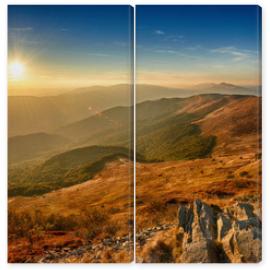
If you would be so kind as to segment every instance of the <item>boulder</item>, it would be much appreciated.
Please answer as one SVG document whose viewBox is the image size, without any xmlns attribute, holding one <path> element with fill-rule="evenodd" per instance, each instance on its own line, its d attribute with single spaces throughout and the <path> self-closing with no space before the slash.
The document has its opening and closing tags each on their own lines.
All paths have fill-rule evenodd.
<svg viewBox="0 0 270 270">
<path fill-rule="evenodd" d="M 224 248 L 224 250 L 231 262 L 259 262 L 261 259 L 261 243 L 262 239 L 261 234 L 261 221 L 259 217 L 255 214 L 252 205 L 240 203 L 237 203 L 231 207 L 226 210 L 230 213 L 232 222 L 232 226 L 227 232 L 220 240 Z"/>
<path fill-rule="evenodd" d="M 150 263 L 183 262 L 181 263 L 241 263 L 245 262 L 250 263 L 259 262 L 261 259 L 261 221 L 260 217 L 256 215 L 253 206 L 245 203 L 237 203 L 229 207 L 222 209 L 216 205 L 210 205 L 198 200 L 191 203 L 180 204 L 178 210 L 177 227 L 166 230 L 155 232 L 153 236 L 149 235 L 144 243 L 141 243 L 138 236 L 138 241 L 143 247 L 142 257 L 140 261 Z"/>
<path fill-rule="evenodd" d="M 182 245 L 183 251 L 180 260 L 184 262 L 191 263 L 207 263 L 217 261 L 217 254 L 215 246 L 214 240 L 216 236 L 215 227 L 215 221 L 214 212 L 212 208 L 199 200 L 196 200 L 192 205 L 179 207 L 178 215 L 179 227 L 182 227 L 186 235 L 184 235 Z M 183 222 L 186 220 L 186 224 Z"/>
<path fill-rule="evenodd" d="M 200 263 L 209 262 L 259 262 L 261 259 L 261 219 L 254 213 L 254 209 L 252 205 L 244 203 L 237 203 L 231 207 L 223 209 L 212 205 L 211 206 L 197 199 L 193 204 L 180 205 L 178 211 L 178 227 L 182 229 L 181 237 L 177 236 L 176 239 L 181 240 L 182 250 L 180 257 L 180 262 L 202 262 Z"/>
<path fill-rule="evenodd" d="M 217 261 L 217 254 L 215 245 L 213 241 L 211 240 L 206 239 L 202 239 L 198 241 L 193 241 L 189 243 L 186 244 L 183 250 L 183 252 L 180 258 L 181 262 L 190 263 L 209 263 Z"/>
</svg>

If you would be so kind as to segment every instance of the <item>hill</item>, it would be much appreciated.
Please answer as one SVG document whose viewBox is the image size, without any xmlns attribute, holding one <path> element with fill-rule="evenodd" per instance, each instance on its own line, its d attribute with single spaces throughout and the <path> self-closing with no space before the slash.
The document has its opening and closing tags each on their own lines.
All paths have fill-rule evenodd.
<svg viewBox="0 0 270 270">
<path fill-rule="evenodd" d="M 260 218 L 261 186 L 261 155 L 260 151 L 261 129 L 261 98 L 255 96 L 206 94 L 183 98 L 164 98 L 142 102 L 137 104 L 137 131 L 136 218 L 137 258 L 142 259 L 150 256 L 160 258 L 160 251 L 168 251 L 167 239 L 171 239 L 177 255 L 183 254 L 178 245 L 174 245 L 181 237 L 173 232 L 176 222 L 178 204 L 190 205 L 199 198 L 218 212 L 236 203 L 248 204 L 256 209 L 256 215 Z M 131 129 L 130 115 L 133 108 L 123 106 L 119 106 L 58 129 L 60 135 L 78 139 L 76 144 L 82 146 L 58 154 L 44 160 L 33 160 L 22 164 L 9 166 L 9 262 L 107 262 L 120 261 L 130 261 L 132 250 L 130 237 L 133 221 L 133 198 L 132 163 L 128 160 L 132 152 L 128 150 L 131 143 L 127 136 Z M 215 244 L 218 251 L 223 250 L 223 244 L 215 239 Z M 226 224 L 212 222 L 211 226 Z M 204 251 L 209 252 L 208 246 Z M 162 260 L 167 262 L 167 257 Z"/>
<path fill-rule="evenodd" d="M 133 119 L 132 118 L 132 107 L 114 107 L 114 108 L 106 110 L 90 117 L 73 123 L 69 125 L 64 126 L 56 130 L 57 133 L 68 136 L 72 138 L 78 142 L 82 142 L 92 144 L 110 144 L 119 142 L 119 143 L 123 144 L 123 141 L 129 140 L 131 133 Z M 116 141 L 113 140 L 116 139 Z"/>
<path fill-rule="evenodd" d="M 247 95 L 260 96 L 261 94 L 261 87 L 259 86 L 240 86 L 225 82 L 220 82 L 222 83 L 211 83 L 199 84 L 192 87 L 190 89 L 197 92 L 198 93 L 205 93 L 203 94 L 212 93 L 218 93 L 226 95 Z"/>
<path fill-rule="evenodd" d="M 8 140 L 8 162 L 10 163 L 19 162 L 32 159 L 56 149 L 58 149 L 68 144 L 70 140 L 62 136 L 57 135 L 53 134 L 39 133 L 35 133 L 33 134 L 27 134 L 29 135 L 10 137 Z"/>
<path fill-rule="evenodd" d="M 90 179 L 99 171 L 103 168 L 106 162 L 121 158 L 132 158 L 132 153 L 127 148 L 110 146 L 89 146 L 91 147 L 79 148 L 56 155 L 43 162 L 37 163 L 32 163 L 25 165 L 9 167 L 9 196 L 13 196 L 22 195 L 29 196 L 46 193 L 47 192 L 76 184 L 81 183 Z"/>
<path fill-rule="evenodd" d="M 208 114 L 203 118 L 195 122 L 194 123 L 200 126 L 203 134 L 207 135 L 211 134 L 217 137 L 217 146 L 214 152 L 219 152 L 219 154 L 231 154 L 241 152 L 246 152 L 253 148 L 255 150 L 260 148 L 261 132 L 261 103 L 262 101 L 260 97 L 251 97 L 249 96 L 239 100 L 235 100 L 213 112 Z"/>
<path fill-rule="evenodd" d="M 57 262 L 58 259 L 66 259 L 61 262 L 83 262 L 87 263 L 92 262 L 118 262 L 120 257 L 122 262 L 130 262 L 132 258 L 133 247 L 132 242 L 133 207 L 131 163 L 125 159 L 121 159 L 110 162 L 90 180 L 83 183 L 64 188 L 44 194 L 40 196 L 30 196 L 26 197 L 18 196 L 14 197 L 9 200 L 9 262 L 39 262 L 43 259 L 47 259 L 42 262 Z M 33 245 L 29 245 L 30 238 L 35 236 Z M 81 252 L 77 254 L 75 249 L 81 249 Z M 97 258 L 98 251 L 100 255 Z"/>
<path fill-rule="evenodd" d="M 9 126 L 9 136 L 23 135 L 31 133 L 44 132 L 51 132 L 55 129 L 72 122 L 77 121 L 112 107 L 126 105 L 126 106 L 131 104 L 131 91 L 129 85 L 116 85 L 109 87 L 93 87 L 75 90 L 67 93 L 55 96 L 45 96 L 41 97 L 25 96 L 9 96 L 8 102 Z"/>
<path fill-rule="evenodd" d="M 62 127 L 56 131 L 60 134 L 64 134 L 72 138 L 78 138 L 81 140 L 86 140 L 90 143 L 98 144 L 102 144 L 108 141 L 108 137 L 117 141 L 123 132 L 129 131 L 131 127 L 133 119 L 132 117 L 133 109 L 132 107 L 116 107 L 104 111 L 95 115 Z M 141 102 L 142 103 L 137 104 L 136 112 L 137 110 L 136 121 L 137 129 L 143 129 L 154 124 L 154 123 L 159 124 L 160 121 L 167 120 L 175 115 L 176 112 L 186 104 L 191 104 L 196 97 L 192 97 L 187 99 L 183 98 L 165 98 L 157 100 Z"/>
<path fill-rule="evenodd" d="M 113 240 L 122 241 L 123 236 L 128 238 L 133 220 L 132 184 L 130 172 L 132 164 L 123 159 L 110 162 L 89 181 L 47 193 L 40 196 L 23 197 L 19 196 L 10 198 L 9 203 L 9 228 L 10 232 L 9 247 L 9 262 L 22 262 L 28 260 L 35 262 L 39 261 L 43 258 L 48 258 L 46 262 L 90 262 L 105 261 L 112 262 L 119 253 L 130 258 L 129 245 L 122 249 L 122 243 L 116 249 Z M 198 198 L 212 205 L 216 205 L 217 209 L 228 207 L 237 202 L 247 202 L 258 207 L 259 193 L 261 186 L 259 174 L 261 170 L 260 161 L 253 153 L 242 155 L 224 156 L 211 158 L 153 163 L 137 163 L 136 204 L 136 222 L 137 254 L 139 259 L 144 249 L 151 240 L 161 240 L 156 233 L 162 233 L 173 226 L 177 226 L 176 220 L 177 210 L 180 203 L 184 204 L 191 203 Z M 29 246 L 28 234 L 29 230 L 43 237 L 36 237 L 33 246 Z M 26 233 L 17 238 L 11 238 L 16 233 Z M 94 259 L 98 250 L 100 255 L 99 259 Z M 176 236 L 169 233 L 167 239 Z M 50 251 L 50 258 L 45 251 Z M 78 251 L 83 250 L 83 255 Z M 38 229 L 30 230 L 37 227 Z"/>
<path fill-rule="evenodd" d="M 183 99 L 162 99 L 156 104 L 149 104 L 152 102 L 146 102 L 137 107 L 138 114 L 137 143 L 137 151 L 143 155 L 144 155 L 145 159 L 152 161 L 156 160 L 160 161 L 171 160 L 188 159 L 201 158 L 209 155 L 215 145 L 215 137 L 211 135 L 205 136 L 201 136 L 201 131 L 198 125 L 193 124 L 193 121 L 200 118 L 228 102 L 228 97 L 220 95 L 202 95 Z"/>
<path fill-rule="evenodd" d="M 206 133 L 206 124 L 203 124 L 209 117 L 211 125 L 218 125 L 220 118 L 221 124 L 215 129 L 225 132 L 229 132 L 229 129 L 223 129 L 227 124 L 234 125 L 234 129 L 246 130 L 245 136 L 257 130 L 256 129 L 254 119 L 260 120 L 259 115 L 260 98 L 254 96 L 232 95 L 206 94 L 184 98 L 165 98 L 138 103 L 136 109 L 137 151 L 148 161 L 157 161 L 187 159 L 201 158 L 210 155 L 216 145 L 221 142 L 216 140 L 218 134 L 210 127 Z M 57 132 L 61 135 L 69 136 L 71 138 L 76 138 L 79 145 L 109 145 L 128 146 L 130 142 L 128 138 L 131 131 L 131 116 L 132 108 L 128 107 L 117 107 L 105 111 L 99 114 L 61 128 Z M 230 133 L 227 137 L 229 141 L 240 135 L 239 132 L 234 134 Z M 237 126 L 240 120 L 242 123 L 242 127 Z M 217 119 L 211 120 L 216 114 Z M 237 117 L 242 118 L 236 122 Z M 242 112 L 244 107 L 247 112 Z"/>
<path fill-rule="evenodd" d="M 45 132 L 54 133 L 54 130 L 77 121 L 79 121 L 113 107 L 122 106 L 129 106 L 133 104 L 132 86 L 125 84 L 121 84 L 110 86 L 95 86 L 76 89 L 63 94 L 52 96 L 9 96 L 8 102 L 9 104 L 8 110 L 9 116 L 9 136 L 25 135 L 31 133 Z M 260 95 L 260 87 L 245 87 L 224 83 L 218 84 L 204 84 L 184 89 L 142 84 L 136 85 L 136 94 L 137 104 L 149 100 L 158 100 L 164 98 L 183 98 L 198 95 L 216 93 L 227 95 Z"/>
<path fill-rule="evenodd" d="M 260 106 L 261 98 L 252 96 L 207 94 L 185 98 L 173 98 L 142 102 L 137 105 L 137 127 L 136 131 L 137 147 L 137 159 L 145 162 L 181 160 L 191 160 L 218 155 L 239 154 L 254 152 L 259 154 L 260 138 Z M 132 131 L 130 117 L 132 107 L 116 107 L 65 127 L 59 130 L 59 135 L 77 139 L 75 150 L 67 151 L 62 149 L 64 153 L 56 155 L 44 161 L 34 161 L 22 166 L 10 166 L 9 173 L 9 192 L 10 196 L 21 194 L 25 195 L 40 194 L 56 189 L 85 181 L 91 178 L 96 172 L 101 170 L 106 162 L 121 156 L 128 157 L 132 140 L 129 136 Z"/>
</svg>

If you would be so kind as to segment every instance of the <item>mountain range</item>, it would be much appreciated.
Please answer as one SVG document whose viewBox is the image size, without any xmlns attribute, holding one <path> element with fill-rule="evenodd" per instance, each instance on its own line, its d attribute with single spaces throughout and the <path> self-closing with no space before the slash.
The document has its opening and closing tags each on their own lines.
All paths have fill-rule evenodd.
<svg viewBox="0 0 270 270">
<path fill-rule="evenodd" d="M 192 160 L 209 157 L 214 154 L 224 155 L 254 152 L 259 150 L 261 123 L 261 98 L 256 96 L 211 94 L 204 94 L 183 98 L 167 98 L 145 101 L 137 104 L 136 113 L 136 128 L 137 161 L 154 162 L 185 160 Z M 40 194 L 63 187 L 73 185 L 90 179 L 98 171 L 103 168 L 104 164 L 108 161 L 122 156 L 128 159 L 131 155 L 129 151 L 132 147 L 132 120 L 131 113 L 133 109 L 129 106 L 118 106 L 109 109 L 80 121 L 56 129 L 54 134 L 47 134 L 41 133 L 24 136 L 18 136 L 9 139 L 9 190 L 12 195 L 27 195 Z M 27 166 L 20 162 L 28 161 Z M 42 145 L 44 138 L 46 143 Z M 38 161 L 34 159 L 38 157 Z"/>
<path fill-rule="evenodd" d="M 49 133 L 54 133 L 56 129 L 97 114 L 105 110 L 118 106 L 131 106 L 133 102 L 132 86 L 125 84 L 120 85 L 106 86 L 97 86 L 81 88 L 70 91 L 66 93 L 53 96 L 44 96 L 40 97 L 32 96 L 9 96 L 8 102 L 9 132 L 9 137 L 34 133 L 44 132 Z M 172 88 L 152 85 L 136 85 L 136 102 L 139 103 L 149 100 L 157 100 L 163 98 L 186 97 L 208 93 L 214 93 L 236 95 L 251 95 L 260 96 L 260 87 L 244 87 L 226 83 L 215 84 L 203 84 L 185 89 Z"/>
</svg>

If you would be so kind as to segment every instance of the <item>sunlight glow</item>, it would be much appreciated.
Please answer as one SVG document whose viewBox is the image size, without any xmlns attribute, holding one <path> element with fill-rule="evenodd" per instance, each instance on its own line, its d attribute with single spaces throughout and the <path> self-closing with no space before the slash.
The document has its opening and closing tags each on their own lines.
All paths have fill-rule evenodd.
<svg viewBox="0 0 270 270">
<path fill-rule="evenodd" d="M 9 69 L 10 75 L 12 79 L 17 80 L 22 79 L 25 71 L 25 67 L 23 63 L 18 60 L 15 60 L 10 63 Z"/>
</svg>

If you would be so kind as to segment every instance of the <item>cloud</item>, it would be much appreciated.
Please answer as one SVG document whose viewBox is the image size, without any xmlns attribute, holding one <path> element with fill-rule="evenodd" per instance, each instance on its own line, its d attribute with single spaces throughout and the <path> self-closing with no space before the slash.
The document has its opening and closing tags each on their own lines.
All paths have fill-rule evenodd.
<svg viewBox="0 0 270 270">
<path fill-rule="evenodd" d="M 70 30 L 67 28 L 60 28 L 60 31 L 63 32 L 68 32 Z"/>
<path fill-rule="evenodd" d="M 155 30 L 155 34 L 158 35 L 164 35 L 166 33 L 164 31 L 160 30 Z"/>
<path fill-rule="evenodd" d="M 10 27 L 9 30 L 17 32 L 26 32 L 31 31 L 34 29 L 31 27 Z"/>
<path fill-rule="evenodd" d="M 243 61 L 249 59 L 253 56 L 255 52 L 249 50 L 245 50 L 237 49 L 238 48 L 231 46 L 227 46 L 229 47 L 222 47 L 210 50 L 212 51 L 210 52 L 226 55 L 232 57 L 232 59 L 234 62 L 238 62 Z"/>
<path fill-rule="evenodd" d="M 183 41 L 184 36 L 182 35 L 169 35 L 165 37 L 165 41 L 166 40 L 173 42 L 176 42 Z"/>
<path fill-rule="evenodd" d="M 199 56 L 192 54 L 188 54 L 181 51 L 174 50 L 170 49 L 156 49 L 152 51 L 155 53 L 164 54 L 168 54 L 177 56 L 189 59 L 196 60 L 201 60 L 203 59 Z"/>
<path fill-rule="evenodd" d="M 177 54 L 178 52 L 173 50 L 167 49 L 157 49 L 159 50 L 155 50 L 154 52 L 159 53 L 164 53 L 173 54 Z"/>
</svg>

